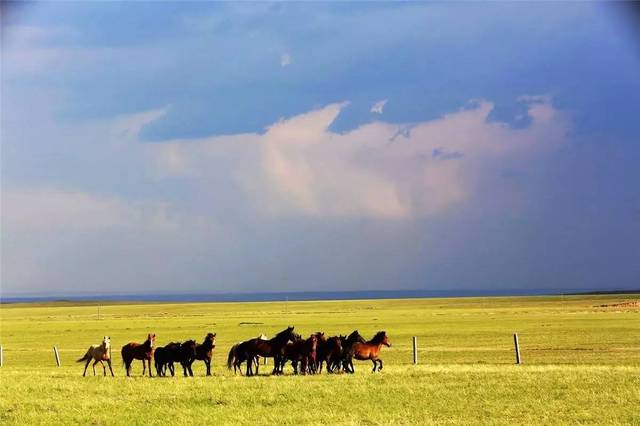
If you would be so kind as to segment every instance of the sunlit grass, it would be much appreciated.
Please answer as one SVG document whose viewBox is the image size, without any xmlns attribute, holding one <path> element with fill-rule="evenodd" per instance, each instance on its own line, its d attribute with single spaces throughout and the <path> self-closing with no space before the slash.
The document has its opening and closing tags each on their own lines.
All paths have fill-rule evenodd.
<svg viewBox="0 0 640 426">
<path fill-rule="evenodd" d="M 165 423 L 170 419 L 179 423 L 373 423 L 553 424 L 570 423 L 640 423 L 636 407 L 640 404 L 640 310 L 633 307 L 600 307 L 628 300 L 640 300 L 640 296 L 618 296 L 501 298 L 265 303 L 102 305 L 88 305 L 4 305 L 0 308 L 1 334 L 5 364 L 0 370 L 0 423 L 38 424 L 43 423 Z M 222 367 L 230 344 L 262 333 L 272 334 L 290 324 L 303 336 L 321 329 L 332 335 L 358 329 L 365 337 L 386 329 L 393 346 L 382 350 L 386 368 L 379 374 L 370 373 L 371 363 L 357 363 L 355 376 L 342 375 L 262 377 L 250 378 L 235 376 Z M 217 332 L 218 338 L 214 359 L 214 377 L 204 378 L 204 364 L 195 364 L 196 378 L 141 378 L 140 362 L 134 364 L 135 378 L 125 379 L 118 348 L 130 341 L 141 341 L 150 330 L 158 334 L 158 344 L 189 338 L 202 339 L 208 330 Z M 98 343 L 104 334 L 112 337 L 116 378 L 82 377 L 82 365 L 74 363 L 90 344 Z M 512 332 L 519 332 L 524 365 L 514 366 Z M 418 336 L 421 366 L 412 366 L 411 336 Z M 56 368 L 52 347 L 59 346 L 63 367 Z"/>
</svg>

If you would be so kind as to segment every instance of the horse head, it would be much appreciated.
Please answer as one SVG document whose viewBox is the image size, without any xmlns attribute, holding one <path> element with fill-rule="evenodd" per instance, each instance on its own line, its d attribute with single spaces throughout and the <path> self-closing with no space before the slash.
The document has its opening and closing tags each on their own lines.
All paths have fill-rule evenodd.
<svg viewBox="0 0 640 426">
<path fill-rule="evenodd" d="M 311 334 L 309 338 L 307 339 L 307 343 L 312 351 L 315 351 L 317 347 L 318 339 L 316 335 L 317 334 Z"/>
<path fill-rule="evenodd" d="M 213 333 L 209 332 L 205 338 L 205 343 L 210 341 L 210 345 L 213 347 L 215 346 L 216 342 L 216 333 Z"/>
<path fill-rule="evenodd" d="M 373 343 L 380 343 L 388 347 L 392 346 L 387 335 L 385 331 L 379 331 L 374 337 L 372 340 Z"/>
<path fill-rule="evenodd" d="M 156 337 L 155 333 L 149 333 L 147 339 L 147 340 L 149 343 L 149 347 L 152 348 L 153 348 L 155 339 Z"/>
<path fill-rule="evenodd" d="M 106 350 L 107 349 L 110 347 L 110 337 L 108 336 L 105 336 L 104 335 L 102 344 Z"/>
<path fill-rule="evenodd" d="M 276 338 L 282 339 L 284 341 L 295 341 L 295 339 L 297 335 L 293 330 L 294 330 L 294 326 L 288 326 L 286 329 L 276 335 Z"/>
</svg>

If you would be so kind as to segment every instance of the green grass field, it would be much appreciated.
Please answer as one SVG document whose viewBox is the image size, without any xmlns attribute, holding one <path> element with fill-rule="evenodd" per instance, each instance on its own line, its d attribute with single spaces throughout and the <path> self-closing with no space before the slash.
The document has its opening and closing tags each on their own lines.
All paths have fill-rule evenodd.
<svg viewBox="0 0 640 426">
<path fill-rule="evenodd" d="M 0 370 L 0 424 L 82 423 L 87 424 L 209 423 L 356 424 L 523 424 L 640 424 L 640 295 L 507 298 L 479 298 L 249 303 L 165 304 L 76 304 L 66 303 L 1 305 L 0 342 L 4 348 L 4 365 Z M 393 346 L 382 350 L 385 367 L 381 373 L 371 374 L 371 362 L 357 362 L 355 375 L 292 376 L 247 378 L 231 374 L 223 365 L 231 344 L 264 333 L 271 335 L 292 323 L 303 336 L 321 329 L 329 334 L 347 333 L 357 328 L 365 337 L 386 329 Z M 201 341 L 208 330 L 218 333 L 212 377 L 204 377 L 204 364 L 194 363 L 195 378 L 140 378 L 141 362 L 134 363 L 134 378 L 125 379 L 118 349 L 129 341 L 143 341 L 148 332 L 156 332 L 158 345 L 189 338 Z M 98 344 L 104 334 L 111 336 L 116 377 L 81 377 L 83 366 L 73 361 L 82 356 L 90 344 Z M 523 365 L 514 365 L 513 332 L 519 332 Z M 412 365 L 411 336 L 418 336 L 420 365 Z M 52 346 L 60 347 L 62 367 L 56 368 Z"/>
</svg>

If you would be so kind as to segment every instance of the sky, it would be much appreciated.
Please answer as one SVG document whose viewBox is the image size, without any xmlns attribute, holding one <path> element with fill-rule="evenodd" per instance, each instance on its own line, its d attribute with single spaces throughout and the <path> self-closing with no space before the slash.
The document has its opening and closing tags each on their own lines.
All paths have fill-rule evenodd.
<svg viewBox="0 0 640 426">
<path fill-rule="evenodd" d="M 409 2 L 373 3 L 44 2 L 3 4 L 1 70 L 1 293 L 12 294 L 150 293 L 393 290 L 480 291 L 572 291 L 640 288 L 640 52 L 637 12 L 628 5 L 583 2 L 427 3 Z"/>
</svg>

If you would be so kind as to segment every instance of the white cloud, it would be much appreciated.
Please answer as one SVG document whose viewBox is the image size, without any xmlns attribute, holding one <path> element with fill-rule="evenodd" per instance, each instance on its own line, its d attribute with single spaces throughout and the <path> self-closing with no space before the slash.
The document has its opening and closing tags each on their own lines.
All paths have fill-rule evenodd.
<svg viewBox="0 0 640 426">
<path fill-rule="evenodd" d="M 377 102 L 373 104 L 370 110 L 370 112 L 374 113 L 381 114 L 383 113 L 383 109 L 388 100 L 386 99 L 378 101 Z"/>
<path fill-rule="evenodd" d="M 428 216 L 440 213 L 468 199 L 474 193 L 474 185 L 495 167 L 505 164 L 521 155 L 528 155 L 548 149 L 562 143 L 568 124 L 567 119 L 546 100 L 531 105 L 532 125 L 525 129 L 514 129 L 504 124 L 485 120 L 494 105 L 482 100 L 476 109 L 464 109 L 435 120 L 414 124 L 408 137 L 390 143 L 399 126 L 381 122 L 366 124 L 346 134 L 331 133 L 328 128 L 345 104 L 335 104 L 281 121 L 267 128 L 265 133 L 208 138 L 192 141 L 177 140 L 157 147 L 156 157 L 160 175 L 198 176 L 202 181 L 213 182 L 206 178 L 213 161 L 233 161 L 235 178 L 258 210 L 270 215 L 301 214 L 311 216 L 363 216 L 397 218 Z M 444 152 L 451 155 L 433 155 Z"/>
<path fill-rule="evenodd" d="M 284 52 L 286 53 L 282 53 L 280 59 L 280 63 L 281 67 L 285 67 L 291 64 L 292 63 L 292 59 L 290 55 L 291 54 Z"/>
</svg>

